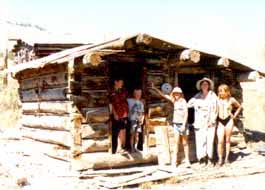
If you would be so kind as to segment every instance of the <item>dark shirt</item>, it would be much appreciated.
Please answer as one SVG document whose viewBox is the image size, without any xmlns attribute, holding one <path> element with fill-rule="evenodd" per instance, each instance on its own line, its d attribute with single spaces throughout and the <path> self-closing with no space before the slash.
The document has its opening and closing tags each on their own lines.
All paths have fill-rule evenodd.
<svg viewBox="0 0 265 190">
<path fill-rule="evenodd" d="M 126 90 L 122 89 L 117 89 L 119 90 L 113 90 L 110 94 L 110 101 L 116 113 L 120 120 L 122 118 L 128 117 L 128 105 L 127 100 L 128 94 Z"/>
</svg>

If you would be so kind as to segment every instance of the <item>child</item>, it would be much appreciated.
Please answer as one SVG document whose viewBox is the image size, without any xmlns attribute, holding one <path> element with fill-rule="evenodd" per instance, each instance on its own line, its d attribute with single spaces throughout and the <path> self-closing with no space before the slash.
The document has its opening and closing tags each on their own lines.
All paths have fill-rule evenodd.
<svg viewBox="0 0 265 190">
<path fill-rule="evenodd" d="M 114 138 L 118 137 L 116 138 L 118 138 L 117 152 L 122 154 L 126 153 L 125 149 L 126 127 L 128 123 L 128 111 L 127 94 L 128 94 L 123 87 L 124 83 L 122 79 L 118 78 L 114 80 L 114 88 L 112 92 L 110 94 L 110 107 L 112 111 L 113 116 L 112 121 L 112 127 Z M 116 143 L 116 139 L 115 138 L 115 143 Z"/>
<path fill-rule="evenodd" d="M 218 145 L 218 164 L 220 167 L 223 163 L 223 159 L 224 139 L 225 139 L 226 146 L 225 163 L 229 163 L 230 143 L 231 136 L 234 124 L 234 119 L 237 117 L 241 110 L 241 106 L 237 100 L 235 98 L 231 97 L 230 89 L 229 88 L 226 84 L 223 84 L 218 87 L 218 125 L 217 129 Z M 238 109 L 236 111 L 233 115 L 232 111 L 234 107 Z"/>
<path fill-rule="evenodd" d="M 153 84 L 151 82 L 151 88 L 155 90 L 159 95 L 173 103 L 174 107 L 173 116 L 173 120 L 172 124 L 175 136 L 175 145 L 174 154 L 172 160 L 172 164 L 174 167 L 176 166 L 179 149 L 179 143 L 182 138 L 182 142 L 184 149 L 186 167 L 190 167 L 189 152 L 188 140 L 189 130 L 187 126 L 188 111 L 187 104 L 186 100 L 183 98 L 183 94 L 181 88 L 177 87 L 175 87 L 172 91 L 170 95 L 166 95 L 162 93 L 159 89 L 155 88 Z"/>
<path fill-rule="evenodd" d="M 127 99 L 129 107 L 129 119 L 131 127 L 130 135 L 131 135 L 130 141 L 131 147 L 131 151 L 134 152 L 136 151 L 139 138 L 139 133 L 143 132 L 142 131 L 142 126 L 144 122 L 144 105 L 142 101 L 141 102 L 142 90 L 140 89 L 134 89 L 133 94 L 133 98 L 131 98 Z"/>
</svg>

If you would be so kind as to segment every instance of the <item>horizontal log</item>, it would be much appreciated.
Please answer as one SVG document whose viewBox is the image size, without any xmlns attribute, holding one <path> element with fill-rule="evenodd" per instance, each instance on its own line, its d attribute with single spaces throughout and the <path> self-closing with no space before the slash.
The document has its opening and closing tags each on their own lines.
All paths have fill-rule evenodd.
<svg viewBox="0 0 265 190">
<path fill-rule="evenodd" d="M 186 49 L 182 51 L 180 55 L 180 60 L 185 62 L 189 61 L 193 63 L 198 63 L 200 60 L 200 53 L 198 51 L 190 49 Z M 181 63 L 183 62 L 178 62 Z M 183 64 L 185 64 L 184 62 Z"/>
<path fill-rule="evenodd" d="M 106 123 L 109 119 L 109 113 L 110 115 L 108 107 L 100 107 L 98 108 L 83 108 L 82 111 L 83 115 L 85 115 L 86 119 L 85 117 L 85 122 L 88 123 Z"/>
<path fill-rule="evenodd" d="M 15 77 L 19 79 L 19 80 L 31 78 L 41 76 L 39 75 L 43 75 L 55 73 L 59 73 L 66 72 L 67 70 L 67 63 L 63 64 L 57 64 L 59 65 L 54 64 L 45 66 L 38 70 L 38 72 L 37 73 L 35 69 L 29 69 L 25 70 L 22 72 L 18 73 Z"/>
<path fill-rule="evenodd" d="M 21 99 L 22 102 L 26 102 L 43 101 L 49 101 L 62 100 L 66 100 L 67 98 L 66 96 L 67 88 L 55 88 L 53 89 L 44 89 L 39 91 L 38 89 L 24 90 L 19 89 L 19 92 Z"/>
<path fill-rule="evenodd" d="M 167 102 L 165 103 L 157 103 L 149 104 L 147 105 L 148 109 L 147 115 L 148 113 L 149 118 L 160 117 L 165 117 L 171 112 L 172 108 L 171 104 Z"/>
<path fill-rule="evenodd" d="M 261 77 L 259 73 L 256 71 L 250 71 L 252 72 L 248 72 L 242 73 L 237 75 L 237 80 L 240 82 L 246 82 L 255 81 Z"/>
<path fill-rule="evenodd" d="M 82 90 L 82 96 L 83 96 L 87 99 L 86 103 L 83 104 L 87 106 L 85 107 L 100 107 L 107 106 L 109 103 L 108 94 L 107 90 Z"/>
<path fill-rule="evenodd" d="M 147 75 L 147 80 L 146 78 L 147 82 L 148 83 L 152 82 L 155 86 L 161 86 L 164 82 L 164 76 L 162 75 Z"/>
<path fill-rule="evenodd" d="M 221 57 L 223 58 L 218 59 L 217 64 L 217 66 L 224 67 L 229 67 L 230 63 L 229 59 L 227 58 Z"/>
<path fill-rule="evenodd" d="M 201 67 L 178 67 L 180 68 L 176 68 L 178 69 L 176 70 L 178 74 L 202 74 L 207 73 L 210 71 L 205 68 Z"/>
<path fill-rule="evenodd" d="M 100 152 L 108 152 L 109 147 L 110 143 L 108 138 L 104 138 L 106 139 L 96 139 L 98 140 L 92 139 L 83 139 L 82 142 L 82 153 Z"/>
<path fill-rule="evenodd" d="M 83 124 L 82 127 L 81 134 L 83 139 L 92 138 L 96 138 L 107 137 L 108 135 L 108 124 L 104 123 L 91 123 L 89 124 Z"/>
<path fill-rule="evenodd" d="M 37 141 L 47 143 L 63 146 L 69 148 L 70 148 L 71 144 L 71 136 L 69 132 L 65 131 L 46 130 L 40 129 L 34 129 L 25 127 L 21 127 L 21 133 L 23 137 Z"/>
<path fill-rule="evenodd" d="M 92 76 L 83 76 L 82 79 L 82 89 L 87 90 L 99 90 L 106 89 L 108 87 L 108 83 L 109 77 L 101 76 L 96 76 L 98 77 Z"/>
<path fill-rule="evenodd" d="M 39 76 L 22 80 L 19 81 L 20 85 L 20 88 L 23 90 L 35 88 L 43 88 L 41 89 L 60 87 L 66 87 L 67 85 L 67 76 L 68 74 L 64 72 L 60 73 L 54 73 L 41 76 Z"/>
<path fill-rule="evenodd" d="M 82 154 L 81 158 L 77 160 L 72 160 L 72 167 L 76 170 L 98 169 L 109 168 L 116 168 L 129 166 L 142 164 L 153 163 L 157 163 L 157 155 L 155 150 L 151 149 L 147 152 L 140 152 L 132 153 L 127 155 L 115 154 L 104 153 L 102 152 L 96 153 Z"/>
<path fill-rule="evenodd" d="M 44 129 L 57 130 L 66 131 L 71 130 L 66 126 L 68 126 L 68 122 L 70 122 L 70 121 L 69 117 L 61 116 L 42 116 L 26 115 L 22 115 L 22 117 L 20 121 L 22 125 L 27 127 L 34 128 Z"/>
<path fill-rule="evenodd" d="M 68 101 L 54 101 L 48 102 L 50 101 L 45 101 L 43 102 L 26 102 L 22 103 L 22 109 L 23 113 L 44 113 L 61 114 L 65 114 L 70 113 L 70 108 L 72 103 Z"/>
</svg>

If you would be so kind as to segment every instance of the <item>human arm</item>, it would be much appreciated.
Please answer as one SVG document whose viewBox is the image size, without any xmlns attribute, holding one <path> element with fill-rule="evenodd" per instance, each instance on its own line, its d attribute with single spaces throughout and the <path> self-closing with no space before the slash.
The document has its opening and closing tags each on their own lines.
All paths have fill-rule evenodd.
<svg viewBox="0 0 265 190">
<path fill-rule="evenodd" d="M 210 127 L 215 126 L 218 114 L 218 99 L 215 93 L 211 91 L 211 101 L 210 110 L 210 114 L 208 126 Z"/>
<path fill-rule="evenodd" d="M 231 117 L 234 119 L 237 117 L 240 112 L 242 108 L 242 107 L 238 101 L 234 98 L 232 98 L 232 105 L 237 108 L 237 109 L 233 115 L 231 112 Z"/>
<path fill-rule="evenodd" d="M 168 95 L 164 94 L 162 91 L 155 87 L 153 83 L 151 81 L 151 89 L 152 89 L 163 98 L 164 98 L 172 102 L 173 102 L 172 98 Z"/>
</svg>

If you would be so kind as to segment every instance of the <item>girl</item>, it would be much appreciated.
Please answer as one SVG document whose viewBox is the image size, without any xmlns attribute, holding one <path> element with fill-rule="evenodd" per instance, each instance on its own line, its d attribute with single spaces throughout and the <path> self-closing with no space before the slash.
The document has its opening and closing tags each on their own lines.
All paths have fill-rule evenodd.
<svg viewBox="0 0 265 190">
<path fill-rule="evenodd" d="M 210 161 L 209 165 L 213 165 L 213 157 L 214 141 L 216 124 L 217 112 L 217 98 L 216 94 L 212 91 L 214 87 L 213 81 L 206 77 L 196 82 L 196 87 L 200 92 L 195 95 L 194 97 L 189 100 L 188 105 L 190 107 L 194 107 L 195 111 L 195 119 L 194 124 L 196 144 L 196 154 L 197 158 L 201 164 L 205 163 L 206 165 L 208 161 Z"/>
<path fill-rule="evenodd" d="M 225 163 L 229 163 L 230 143 L 231 136 L 234 124 L 234 119 L 237 117 L 241 110 L 241 106 L 237 100 L 235 98 L 231 97 L 231 95 L 229 87 L 225 84 L 221 84 L 218 88 L 218 126 L 217 130 L 218 144 L 218 165 L 222 166 L 223 162 L 223 156 L 224 140 L 225 138 L 226 146 Z M 238 109 L 236 111 L 233 115 L 232 111 L 234 107 Z"/>
<path fill-rule="evenodd" d="M 187 167 L 190 167 L 189 152 L 188 139 L 189 131 L 187 125 L 188 112 L 186 100 L 183 98 L 183 94 L 181 88 L 177 87 L 175 87 L 172 91 L 170 95 L 166 95 L 162 93 L 159 89 L 155 88 L 153 84 L 151 82 L 151 88 L 155 90 L 160 96 L 168 100 L 173 103 L 174 107 L 173 116 L 173 120 L 172 124 L 175 136 L 175 145 L 174 152 L 172 160 L 172 164 L 175 168 L 177 161 L 179 149 L 179 143 L 181 139 L 184 148 L 185 162 Z"/>
</svg>

